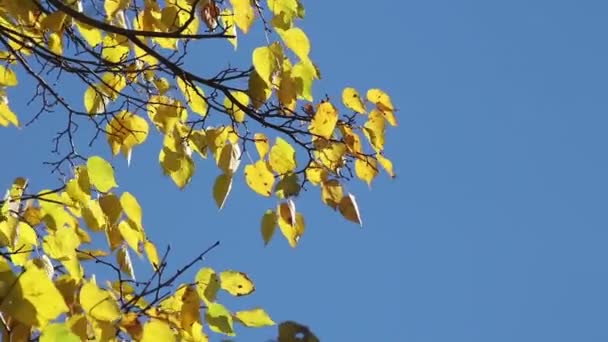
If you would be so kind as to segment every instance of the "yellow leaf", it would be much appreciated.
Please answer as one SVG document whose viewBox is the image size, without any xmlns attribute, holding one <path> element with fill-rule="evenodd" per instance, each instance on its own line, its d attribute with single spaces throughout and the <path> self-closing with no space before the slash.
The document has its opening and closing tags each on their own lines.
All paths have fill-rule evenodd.
<svg viewBox="0 0 608 342">
<path fill-rule="evenodd" d="M 376 104 L 377 107 L 382 111 L 394 111 L 394 108 L 390 98 L 385 92 L 376 88 L 372 88 L 374 89 L 369 89 L 366 95 L 367 99 L 372 103 Z"/>
<path fill-rule="evenodd" d="M 227 270 L 220 273 L 219 277 L 220 281 L 220 287 L 229 293 L 234 296 L 241 296 L 248 295 L 255 291 L 255 287 L 253 283 L 245 273 L 231 270 Z"/>
<path fill-rule="evenodd" d="M 385 141 L 385 123 L 384 118 L 381 112 L 377 109 L 373 109 L 370 113 L 367 121 L 364 125 L 363 131 L 365 135 L 368 139 L 373 148 L 378 152 L 383 150 Z"/>
<path fill-rule="evenodd" d="M 245 112 L 240 108 L 239 108 L 237 104 L 232 102 L 227 96 L 224 101 L 224 106 L 229 114 L 233 117 L 236 122 L 243 122 L 245 117 Z M 249 97 L 246 93 L 238 91 L 234 91 L 236 92 L 231 92 L 231 95 L 234 96 L 238 103 L 247 108 L 250 102 Z"/>
<path fill-rule="evenodd" d="M 87 169 L 90 182 L 101 192 L 107 192 L 113 188 L 117 186 L 114 176 L 114 171 L 110 163 L 109 163 L 101 157 L 97 156 L 91 156 L 87 161 Z"/>
<path fill-rule="evenodd" d="M 41 270 L 36 267 L 30 267 L 17 277 L 9 271 L 3 271 L 0 275 L 0 283 L 4 284 L 4 288 L 0 289 L 0 294 L 3 299 L 0 305 L 0 311 L 1 311 L 14 319 L 28 326 L 33 326 L 43 328 L 51 321 L 55 319 L 60 315 L 67 312 L 68 308 L 65 303 L 59 291 L 48 277 L 45 271 Z"/>
<path fill-rule="evenodd" d="M 131 279 L 135 279 L 135 276 L 133 266 L 131 260 L 130 255 L 126 247 L 123 244 L 118 250 L 116 256 L 118 265 L 121 271 L 128 275 Z"/>
<path fill-rule="evenodd" d="M 272 91 L 268 83 L 254 70 L 250 74 L 248 82 L 248 90 L 247 92 L 252 102 L 253 107 L 257 109 L 271 97 Z"/>
<path fill-rule="evenodd" d="M 151 241 L 147 240 L 144 243 L 144 249 L 148 258 L 149 261 L 154 269 L 157 270 L 159 266 L 160 261 L 158 255 L 158 253 L 156 247 Z"/>
<path fill-rule="evenodd" d="M 295 212 L 295 204 L 291 201 L 279 203 L 277 209 L 278 225 L 283 235 L 287 240 L 292 249 L 296 247 L 305 230 L 305 223 L 303 215 Z"/>
<path fill-rule="evenodd" d="M 114 18 L 118 11 L 127 9 L 130 3 L 130 0 L 105 0 L 104 3 L 104 7 L 106 14 L 107 18 Z"/>
<path fill-rule="evenodd" d="M 366 112 L 364 104 L 359 94 L 356 89 L 351 87 L 348 87 L 343 90 L 342 97 L 343 104 L 348 108 L 358 113 L 363 114 Z"/>
<path fill-rule="evenodd" d="M 189 145 L 203 158 L 207 158 L 207 139 L 205 131 L 203 129 L 199 130 L 192 131 L 188 138 Z"/>
<path fill-rule="evenodd" d="M 355 172 L 358 178 L 365 181 L 371 188 L 371 183 L 373 179 L 377 176 L 378 172 L 377 164 L 376 160 L 370 157 L 364 157 L 355 159 Z"/>
<path fill-rule="evenodd" d="M 102 43 L 101 57 L 105 60 L 111 63 L 118 63 L 123 62 L 129 57 L 130 51 L 130 45 L 128 40 L 126 37 L 113 34 L 108 34 L 103 38 Z"/>
<path fill-rule="evenodd" d="M 255 18 L 255 13 L 252 4 L 251 0 L 229 0 L 234 9 L 234 20 L 236 24 L 243 32 L 243 33 L 247 34 L 253 23 Z"/>
<path fill-rule="evenodd" d="M 272 170 L 279 174 L 285 174 L 294 171 L 297 165 L 296 160 L 295 149 L 286 141 L 280 137 L 277 137 L 276 140 L 275 145 L 271 148 L 269 156 L 269 164 Z"/>
<path fill-rule="evenodd" d="M 275 189 L 275 193 L 278 198 L 283 199 L 293 196 L 297 196 L 301 190 L 299 178 L 297 174 L 289 173 L 282 176 L 277 184 Z"/>
<path fill-rule="evenodd" d="M 358 206 L 356 201 L 354 195 L 348 194 L 341 199 L 338 207 L 341 214 L 348 220 L 357 223 L 362 227 L 362 222 Z"/>
<path fill-rule="evenodd" d="M 120 198 L 120 203 L 126 215 L 135 225 L 138 230 L 143 230 L 142 219 L 142 210 L 136 198 L 132 194 L 128 192 L 124 192 Z"/>
<path fill-rule="evenodd" d="M 233 12 L 227 8 L 221 11 L 220 17 L 222 18 L 223 24 L 226 29 L 226 35 L 231 35 L 235 37 L 226 39 L 233 45 L 235 50 L 237 49 L 237 33 L 235 19 Z"/>
<path fill-rule="evenodd" d="M 190 182 L 195 170 L 195 165 L 191 158 L 185 154 L 174 152 L 166 147 L 161 150 L 159 157 L 159 160 L 165 174 L 170 176 L 176 185 L 181 189 L 185 187 Z"/>
<path fill-rule="evenodd" d="M 266 245 L 269 243 L 275 231 L 277 223 L 277 217 L 275 212 L 271 210 L 266 210 L 266 211 L 262 218 L 261 225 L 261 232 L 264 243 Z"/>
<path fill-rule="evenodd" d="M 176 82 L 185 99 L 189 105 L 192 111 L 202 116 L 206 116 L 208 111 L 208 105 L 206 100 L 204 91 L 199 87 L 187 81 L 185 81 L 180 77 L 178 77 Z"/>
<path fill-rule="evenodd" d="M 107 139 L 112 151 L 112 155 L 117 155 L 120 151 L 126 156 L 128 156 L 133 147 L 143 143 L 147 138 L 149 131 L 149 126 L 146 120 L 139 116 L 123 110 L 111 119 L 106 128 L 107 132 Z"/>
<path fill-rule="evenodd" d="M 303 8 L 300 11 L 300 5 L 298 0 L 268 0 L 268 7 L 271 12 L 277 17 L 282 17 L 285 22 L 285 25 L 289 27 L 291 26 L 293 21 L 296 16 L 303 17 Z M 300 12 L 302 15 L 299 15 Z"/>
<path fill-rule="evenodd" d="M 6 127 L 10 124 L 12 124 L 17 127 L 19 127 L 19 121 L 16 115 L 10 108 L 7 103 L 0 102 L 0 126 L 2 126 Z"/>
<path fill-rule="evenodd" d="M 294 81 L 296 86 L 297 91 L 298 99 L 303 99 L 311 102 L 313 101 L 312 90 L 313 79 L 320 79 L 317 68 L 308 60 L 304 60 L 306 61 L 301 61 L 293 66 L 291 73 L 291 77 Z"/>
<path fill-rule="evenodd" d="M 356 134 L 349 126 L 343 125 L 340 127 L 342 134 L 344 143 L 345 143 L 351 153 L 351 154 L 355 155 L 361 154 L 362 150 L 361 142 L 358 134 Z"/>
<path fill-rule="evenodd" d="M 389 175 L 392 178 L 396 177 L 393 168 L 393 163 L 389 159 L 378 153 L 376 156 L 378 161 Z"/>
<path fill-rule="evenodd" d="M 318 147 L 314 154 L 318 159 L 322 166 L 336 173 L 338 169 L 344 165 L 344 156 L 346 152 L 346 144 L 342 143 L 337 143 L 329 142 L 327 146 L 323 147 Z"/>
<path fill-rule="evenodd" d="M 43 246 L 44 251 L 52 258 L 57 260 L 74 259 L 76 255 L 75 249 L 79 248 L 80 241 L 78 236 L 73 228 L 63 226 L 57 228 L 55 232 L 44 237 Z"/>
<path fill-rule="evenodd" d="M 269 141 L 267 137 L 262 133 L 257 133 L 254 135 L 255 145 L 261 160 L 262 159 L 264 158 L 268 152 L 270 148 L 269 145 Z"/>
<path fill-rule="evenodd" d="M 107 219 L 108 224 L 115 224 L 118 220 L 122 212 L 122 206 L 120 200 L 113 194 L 107 194 L 99 197 L 99 204 L 101 208 Z"/>
<path fill-rule="evenodd" d="M 382 113 L 391 126 L 397 126 L 396 117 L 395 119 L 394 113 L 395 109 L 389 96 L 383 91 L 377 88 L 373 88 L 368 90 L 367 95 L 367 99 L 372 103 L 376 104 L 376 106 Z"/>
<path fill-rule="evenodd" d="M 254 308 L 256 309 L 237 311 L 234 315 L 239 322 L 248 327 L 258 327 L 271 326 L 276 324 L 265 311 L 264 309 L 258 308 Z"/>
<path fill-rule="evenodd" d="M 220 288 L 220 282 L 214 270 L 210 268 L 205 267 L 200 269 L 197 273 L 195 278 L 197 291 L 201 299 L 207 304 L 214 302 L 216 299 L 217 294 Z"/>
<path fill-rule="evenodd" d="M 53 52 L 55 54 L 59 56 L 63 55 L 63 36 L 61 33 L 53 32 L 48 35 L 48 42 L 49 50 Z"/>
<path fill-rule="evenodd" d="M 150 342 L 165 341 L 169 342 L 173 341 L 177 341 L 176 337 L 168 323 L 157 319 L 152 319 L 145 324 L 143 328 L 143 334 L 141 342 Z"/>
<path fill-rule="evenodd" d="M 158 77 L 153 80 L 154 85 L 155 85 L 158 90 L 160 95 L 162 95 L 166 93 L 171 87 L 171 85 L 167 79 L 163 77 Z"/>
<path fill-rule="evenodd" d="M 216 179 L 213 188 L 213 196 L 217 205 L 219 209 L 222 209 L 229 194 L 232 186 L 232 175 L 228 174 L 220 174 Z"/>
<path fill-rule="evenodd" d="M 117 321 L 122 316 L 118 304 L 109 291 L 101 289 L 96 284 L 94 279 L 87 281 L 85 280 L 79 295 L 79 300 L 82 307 L 87 314 L 95 319 L 100 321 L 111 322 Z"/>
<path fill-rule="evenodd" d="M 335 210 L 343 197 L 343 190 L 338 180 L 332 179 L 321 183 L 322 195 L 322 201 Z"/>
<path fill-rule="evenodd" d="M 86 224 L 91 230 L 96 231 L 103 231 L 107 224 L 106 218 L 100 204 L 97 200 L 89 199 L 89 200 L 82 209 L 82 215 L 84 220 Z"/>
<path fill-rule="evenodd" d="M 255 70 L 260 77 L 266 84 L 270 86 L 272 84 L 271 77 L 279 67 L 278 62 L 278 58 L 275 54 L 273 50 L 270 46 L 262 46 L 254 49 L 252 56 L 252 60 Z M 249 95 L 253 98 L 253 96 Z"/>
<path fill-rule="evenodd" d="M 40 23 L 41 29 L 50 31 L 54 33 L 62 30 L 67 16 L 64 12 L 60 11 L 56 11 L 47 15 L 42 19 Z"/>
<path fill-rule="evenodd" d="M 304 32 L 300 28 L 294 27 L 285 31 L 277 30 L 282 39 L 287 47 L 292 50 L 295 54 L 301 60 L 308 60 L 308 56 L 310 51 L 310 43 L 308 38 Z"/>
<path fill-rule="evenodd" d="M 338 120 L 338 113 L 334 106 L 329 102 L 322 102 L 319 106 L 313 118 L 309 127 L 309 131 L 313 134 L 320 136 L 326 139 L 330 139 L 332 136 Z"/>
<path fill-rule="evenodd" d="M 102 34 L 100 30 L 84 23 L 76 21 L 75 23 L 78 30 L 87 43 L 92 47 L 95 47 L 102 42 Z"/>
<path fill-rule="evenodd" d="M 210 329 L 215 332 L 224 334 L 230 336 L 234 336 L 233 319 L 231 313 L 222 305 L 218 303 L 209 303 L 205 317 Z"/>
<path fill-rule="evenodd" d="M 15 72 L 13 70 L 9 69 L 2 65 L 0 65 L 0 86 L 4 87 L 11 86 L 15 86 L 19 83 L 18 82 Z"/>
<path fill-rule="evenodd" d="M 42 330 L 39 340 L 41 342 L 54 342 L 58 341 L 65 342 L 79 342 L 81 341 L 80 337 L 74 334 L 66 323 L 54 323 L 49 325 Z"/>
<path fill-rule="evenodd" d="M 144 238 L 142 233 L 135 227 L 132 226 L 129 221 L 121 221 L 118 225 L 118 229 L 121 235 L 127 243 L 135 252 L 139 254 L 141 253 L 140 248 L 140 243 L 143 243 Z"/>
<path fill-rule="evenodd" d="M 320 165 L 315 161 L 313 161 L 306 169 L 305 171 L 306 175 L 306 179 L 314 185 L 318 185 L 322 182 L 326 180 L 327 176 L 327 171 Z"/>
<path fill-rule="evenodd" d="M 235 172 L 240 164 L 241 158 L 241 152 L 240 148 L 238 144 L 227 143 L 222 149 L 219 156 L 217 163 L 220 169 L 225 173 L 231 175 Z"/>
<path fill-rule="evenodd" d="M 245 175 L 246 181 L 250 188 L 259 194 L 263 196 L 269 197 L 271 195 L 275 180 L 274 176 L 268 167 L 264 160 L 260 160 L 255 163 L 246 166 L 244 171 Z"/>
</svg>

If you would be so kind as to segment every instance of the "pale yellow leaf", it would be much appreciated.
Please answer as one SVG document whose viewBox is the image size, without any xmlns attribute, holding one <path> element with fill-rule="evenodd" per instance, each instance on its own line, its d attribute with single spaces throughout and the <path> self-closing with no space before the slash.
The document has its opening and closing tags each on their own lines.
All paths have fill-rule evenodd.
<svg viewBox="0 0 608 342">
<path fill-rule="evenodd" d="M 228 270 L 221 272 L 219 276 L 221 289 L 229 293 L 234 296 L 241 296 L 248 295 L 255 291 L 255 287 L 253 283 L 249 277 L 245 273 L 232 270 Z"/>
<path fill-rule="evenodd" d="M 85 312 L 90 316 L 100 321 L 112 322 L 117 321 L 122 316 L 118 304 L 109 291 L 105 290 L 99 288 L 93 279 L 89 280 L 85 280 L 79 294 L 79 300 Z"/>
<path fill-rule="evenodd" d="M 338 113 L 336 108 L 329 102 L 322 102 L 319 106 L 313 118 L 309 127 L 309 131 L 313 134 L 320 136 L 326 139 L 330 139 L 333 134 L 336 124 L 338 120 Z"/>
<path fill-rule="evenodd" d="M 285 174 L 294 171 L 297 165 L 296 158 L 296 153 L 294 148 L 286 141 L 280 137 L 277 137 L 276 140 L 275 145 L 271 148 L 269 156 L 269 164 L 272 170 L 279 174 Z"/>
<path fill-rule="evenodd" d="M 110 163 L 101 157 L 97 156 L 91 156 L 87 161 L 87 168 L 89 179 L 92 185 L 96 187 L 100 192 L 107 192 L 113 188 L 117 186 L 114 176 L 114 171 Z"/>
<path fill-rule="evenodd" d="M 247 165 L 244 170 L 246 181 L 250 188 L 260 195 L 268 197 L 271 195 L 275 180 L 274 176 L 264 160 L 260 160 L 252 164 Z"/>
<path fill-rule="evenodd" d="M 264 309 L 260 308 L 256 308 L 254 309 L 238 311 L 234 315 L 239 322 L 248 327 L 258 327 L 271 326 L 276 324 L 269 316 Z"/>
</svg>

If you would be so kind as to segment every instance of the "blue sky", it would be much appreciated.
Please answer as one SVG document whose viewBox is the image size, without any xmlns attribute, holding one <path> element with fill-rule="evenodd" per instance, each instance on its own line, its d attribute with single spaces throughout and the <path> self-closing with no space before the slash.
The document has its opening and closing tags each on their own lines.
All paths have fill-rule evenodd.
<svg viewBox="0 0 608 342">
<path fill-rule="evenodd" d="M 314 87 L 317 99 L 326 93 L 337 100 L 343 87 L 386 89 L 398 108 L 399 127 L 388 131 L 386 154 L 395 162 L 398 178 L 391 181 L 384 175 L 374 182 L 372 191 L 360 184 L 348 186 L 357 196 L 363 214 L 364 230 L 346 221 L 322 204 L 317 191 L 306 192 L 297 204 L 306 216 L 307 230 L 298 248 L 293 251 L 279 235 L 264 249 L 258 227 L 262 212 L 275 204 L 252 193 L 240 177 L 224 209 L 218 213 L 209 192 L 218 169 L 208 163 L 198 163 L 198 173 L 188 188 L 181 192 L 162 174 L 157 164 L 159 137 L 151 138 L 149 145 L 135 152 L 130 169 L 117 159 L 118 184 L 138 197 L 144 208 L 144 222 L 152 239 L 160 244 L 171 242 L 175 268 L 212 243 L 221 239 L 221 247 L 208 256 L 206 264 L 219 270 L 231 267 L 248 273 L 257 285 L 253 296 L 225 301 L 233 310 L 262 305 L 277 321 L 295 320 L 310 326 L 323 341 L 604 341 L 608 339 L 608 247 L 608 162 L 605 156 L 608 143 L 608 76 L 605 14 L 608 6 L 605 1 L 401 1 L 377 0 L 372 2 L 306 1 L 307 19 L 302 23 L 312 42 L 312 57 L 322 70 L 323 80 Z M 26 131 L 2 130 L 3 160 L 12 160 L 0 167 L 0 183 L 5 189 L 16 175 L 30 177 L 36 189 L 57 185 L 40 162 L 48 159 L 50 123 L 57 112 Z M 190 62 L 202 67 L 225 62 L 223 54 L 202 46 Z M 276 335 L 272 328 L 253 332 L 240 328 L 238 341 L 264 341 Z M 243 40 L 239 57 L 228 57 L 246 64 L 252 48 L 264 41 L 255 37 L 249 44 Z M 34 111 L 23 106 L 23 100 L 12 97 L 11 101 L 24 118 Z M 109 154 L 104 141 L 92 151 Z"/>
</svg>

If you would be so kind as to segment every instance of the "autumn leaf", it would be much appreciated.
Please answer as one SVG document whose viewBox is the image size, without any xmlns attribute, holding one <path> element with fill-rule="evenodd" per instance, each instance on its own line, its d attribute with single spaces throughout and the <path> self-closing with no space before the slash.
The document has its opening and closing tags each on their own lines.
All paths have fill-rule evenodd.
<svg viewBox="0 0 608 342">
<path fill-rule="evenodd" d="M 256 327 L 271 326 L 276 324 L 269 316 L 264 309 L 258 308 L 253 309 L 237 311 L 234 315 L 237 321 L 249 327 Z"/>
<path fill-rule="evenodd" d="M 250 188 L 260 195 L 268 197 L 271 195 L 273 186 L 275 181 L 274 175 L 272 173 L 269 169 L 265 161 L 259 160 L 253 164 L 247 165 L 244 170 L 246 181 Z"/>
<path fill-rule="evenodd" d="M 364 114 L 366 111 L 362 100 L 357 90 L 351 87 L 348 87 L 343 89 L 342 98 L 343 104 L 348 108 L 360 114 Z"/>
<path fill-rule="evenodd" d="M 294 171 L 297 165 L 295 155 L 296 153 L 294 148 L 286 141 L 280 137 L 277 137 L 276 140 L 275 145 L 271 148 L 269 158 L 269 164 L 273 171 L 279 174 L 285 174 Z"/>
<path fill-rule="evenodd" d="M 101 157 L 97 156 L 91 156 L 87 161 L 87 166 L 88 176 L 91 183 L 94 186 L 101 192 L 107 192 L 113 188 L 117 186 L 114 176 L 114 171 L 111 165 L 105 160 Z"/>
<path fill-rule="evenodd" d="M 220 281 L 220 287 L 229 293 L 234 296 L 242 296 L 250 294 L 255 291 L 255 287 L 253 283 L 245 273 L 231 270 L 227 270 L 220 273 L 219 277 Z"/>
</svg>

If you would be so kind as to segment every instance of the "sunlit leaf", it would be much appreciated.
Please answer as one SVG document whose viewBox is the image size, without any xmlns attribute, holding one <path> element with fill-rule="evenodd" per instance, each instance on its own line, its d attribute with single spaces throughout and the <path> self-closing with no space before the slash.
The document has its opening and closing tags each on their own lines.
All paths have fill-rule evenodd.
<svg viewBox="0 0 608 342">
<path fill-rule="evenodd" d="M 273 171 L 279 174 L 285 174 L 294 171 L 297 165 L 296 161 L 295 150 L 289 143 L 280 137 L 277 137 L 276 140 L 275 145 L 271 148 L 269 156 L 269 164 Z"/>
<path fill-rule="evenodd" d="M 117 186 L 114 176 L 114 171 L 110 163 L 109 163 L 101 157 L 97 156 L 91 156 L 87 161 L 87 168 L 89 179 L 92 185 L 96 187 L 100 192 L 107 192 L 113 188 Z"/>
<path fill-rule="evenodd" d="M 35 267 L 30 267 L 17 277 L 10 272 L 0 272 L 0 283 L 6 284 L 0 291 L 2 299 L 0 306 L 0 310 L 14 319 L 28 326 L 36 326 L 44 328 L 48 323 L 69 310 L 60 293 L 44 271 Z"/>
<path fill-rule="evenodd" d="M 257 150 L 261 160 L 262 159 L 264 158 L 268 152 L 270 148 L 269 145 L 269 141 L 267 137 L 262 133 L 257 133 L 254 135 L 256 150 Z"/>
<path fill-rule="evenodd" d="M 381 154 L 377 154 L 376 157 L 378 161 L 389 175 L 392 179 L 396 176 L 393 169 L 393 162 Z"/>
<path fill-rule="evenodd" d="M 263 196 L 269 197 L 271 195 L 275 180 L 274 176 L 268 167 L 265 161 L 260 160 L 252 164 L 247 165 L 244 170 L 246 181 L 250 188 L 259 194 Z"/>
<path fill-rule="evenodd" d="M 254 21 L 255 17 L 255 13 L 252 4 L 251 0 L 229 0 L 234 9 L 234 20 L 236 24 L 245 34 L 248 33 Z"/>
<path fill-rule="evenodd" d="M 99 288 L 93 279 L 85 282 L 80 291 L 79 298 L 80 303 L 86 313 L 97 320 L 111 322 L 118 320 L 122 316 L 118 304 L 109 291 L 105 290 Z"/>
<path fill-rule="evenodd" d="M 218 292 L 220 288 L 220 281 L 217 275 L 213 269 L 206 267 L 199 270 L 195 278 L 197 291 L 201 299 L 205 301 L 207 304 L 215 301 Z"/>
<path fill-rule="evenodd" d="M 82 340 L 71 331 L 70 327 L 65 323 L 54 323 L 47 326 L 42 330 L 39 341 L 42 342 L 54 342 L 58 341 L 65 342 L 78 342 Z"/>
<path fill-rule="evenodd" d="M 136 198 L 132 194 L 128 192 L 124 192 L 120 198 L 120 203 L 127 217 L 133 222 L 134 222 L 136 227 L 141 230 L 143 228 L 142 223 L 142 210 L 140 205 Z"/>
<path fill-rule="evenodd" d="M 144 325 L 143 329 L 143 333 L 142 337 L 141 342 L 152 342 L 165 341 L 169 342 L 173 341 L 177 341 L 176 337 L 168 323 L 157 319 L 152 319 Z"/>
<path fill-rule="evenodd" d="M 15 72 L 13 70 L 9 69 L 2 65 L 0 65 L 0 86 L 4 87 L 11 86 L 15 86 L 19 83 L 18 82 Z"/>
<path fill-rule="evenodd" d="M 202 116 L 206 116 L 208 109 L 208 105 L 206 101 L 205 94 L 201 88 L 188 82 L 183 80 L 183 79 L 179 77 L 175 80 L 179 88 L 190 107 L 194 112 Z"/>
<path fill-rule="evenodd" d="M 253 283 L 245 273 L 231 270 L 227 270 L 220 273 L 219 277 L 220 281 L 220 287 L 229 293 L 234 296 L 242 296 L 250 294 L 255 291 L 255 287 Z"/>
<path fill-rule="evenodd" d="M 311 122 L 309 129 L 311 133 L 322 137 L 326 139 L 331 138 L 337 123 L 338 119 L 338 113 L 335 107 L 329 102 L 322 102 L 319 106 Z"/>
<path fill-rule="evenodd" d="M 377 163 L 375 159 L 370 157 L 363 157 L 355 159 L 355 172 L 358 178 L 366 182 L 370 187 L 373 180 L 378 174 L 378 170 Z"/>
<path fill-rule="evenodd" d="M 234 315 L 238 321 L 248 327 L 256 327 L 271 326 L 276 324 L 269 316 L 264 309 L 260 308 L 254 308 L 256 309 L 237 311 Z"/>
<path fill-rule="evenodd" d="M 304 31 L 297 27 L 293 27 L 285 31 L 277 30 L 284 42 L 286 46 L 294 52 L 297 57 L 301 60 L 308 60 L 308 55 L 310 51 L 310 44 L 309 40 Z"/>
<path fill-rule="evenodd" d="M 233 117 L 236 122 L 243 122 L 245 118 L 245 112 L 234 102 L 230 100 L 227 96 L 224 101 L 224 106 L 229 114 L 233 116 Z M 250 100 L 248 95 L 243 92 L 237 91 L 230 94 L 235 97 L 236 101 L 241 105 L 245 107 L 249 105 Z"/>
<path fill-rule="evenodd" d="M 348 108 L 358 113 L 363 114 L 366 112 L 364 104 L 359 94 L 356 89 L 351 87 L 348 87 L 343 90 L 342 97 L 343 104 Z"/>
</svg>

